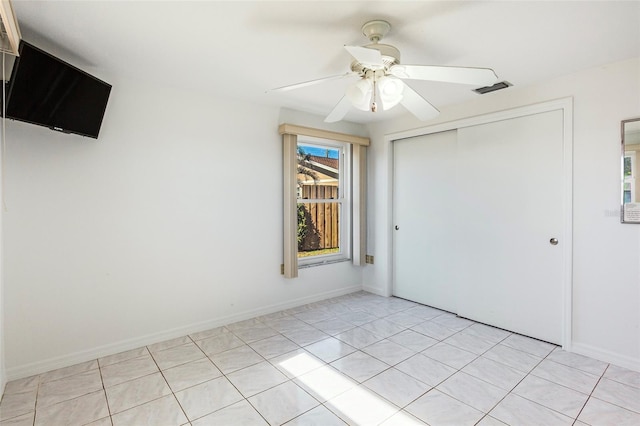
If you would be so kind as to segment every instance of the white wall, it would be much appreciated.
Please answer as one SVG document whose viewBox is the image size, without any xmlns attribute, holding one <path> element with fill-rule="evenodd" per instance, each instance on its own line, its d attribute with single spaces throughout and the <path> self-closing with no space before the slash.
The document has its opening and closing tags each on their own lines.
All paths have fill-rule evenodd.
<svg viewBox="0 0 640 426">
<path fill-rule="evenodd" d="M 438 119 L 424 124 L 413 119 L 370 125 L 370 134 L 373 142 L 370 152 L 369 235 L 369 253 L 375 254 L 376 264 L 364 270 L 363 282 L 366 289 L 385 295 L 390 289 L 391 255 L 389 250 L 391 222 L 390 164 L 391 158 L 390 144 L 384 142 L 384 135 L 515 107 L 571 96 L 574 100 L 574 179 L 573 222 L 574 226 L 573 291 L 573 332 L 572 347 L 574 351 L 640 370 L 640 225 L 621 224 L 619 218 L 620 188 L 620 120 L 640 116 L 640 59 L 636 58 L 584 71 L 530 87 L 516 87 L 482 96 L 471 102 L 443 109 Z"/>
<path fill-rule="evenodd" d="M 305 125 L 319 120 L 310 116 L 197 94 L 147 86 L 140 81 L 109 81 L 114 85 L 99 141 L 58 133 L 25 123 L 9 122 L 7 132 L 5 240 L 6 362 L 9 378 L 16 378 L 260 314 L 361 289 L 361 269 L 347 262 L 302 270 L 298 279 L 286 280 L 279 274 L 282 261 L 282 152 L 278 124 L 284 121 Z M 336 131 L 365 131 L 363 126 L 333 126 Z"/>
</svg>

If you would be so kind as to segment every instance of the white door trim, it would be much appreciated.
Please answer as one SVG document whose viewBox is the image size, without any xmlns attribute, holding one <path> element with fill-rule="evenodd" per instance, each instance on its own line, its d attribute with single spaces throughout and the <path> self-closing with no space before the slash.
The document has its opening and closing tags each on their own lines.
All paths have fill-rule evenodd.
<svg viewBox="0 0 640 426">
<path fill-rule="evenodd" d="M 387 164 L 390 181 L 388 188 L 388 205 L 387 220 L 388 264 L 385 293 L 389 296 L 393 294 L 394 261 L 393 242 L 393 184 L 393 150 L 391 144 L 396 140 L 462 128 L 551 111 L 561 110 L 563 114 L 563 229 L 562 240 L 566 242 L 563 246 L 563 275 L 562 280 L 563 292 L 563 303 L 562 346 L 566 351 L 571 351 L 572 330 L 573 240 L 572 202 L 573 198 L 573 97 L 559 99 L 471 117 L 386 135 L 384 139 L 386 150 L 389 154 L 389 160 Z"/>
</svg>

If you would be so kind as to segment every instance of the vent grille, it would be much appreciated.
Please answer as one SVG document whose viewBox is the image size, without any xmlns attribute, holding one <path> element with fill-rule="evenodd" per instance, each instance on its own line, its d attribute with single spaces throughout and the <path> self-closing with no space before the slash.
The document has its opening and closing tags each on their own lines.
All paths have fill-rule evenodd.
<svg viewBox="0 0 640 426">
<path fill-rule="evenodd" d="M 473 89 L 473 91 L 479 94 L 484 94 L 503 89 L 504 89 L 513 85 L 512 84 L 508 82 L 504 81 L 503 82 L 499 82 L 491 86 L 487 86 L 475 89 Z"/>
</svg>

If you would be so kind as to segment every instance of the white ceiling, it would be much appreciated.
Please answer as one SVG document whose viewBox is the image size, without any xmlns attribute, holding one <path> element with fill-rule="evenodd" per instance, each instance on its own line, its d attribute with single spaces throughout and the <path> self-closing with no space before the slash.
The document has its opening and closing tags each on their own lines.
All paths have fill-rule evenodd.
<svg viewBox="0 0 640 426">
<path fill-rule="evenodd" d="M 326 1 L 285 1 L 281 2 L 211 1 L 35 1 L 13 0 L 24 39 L 116 85 L 118 80 L 132 78 L 209 93 L 217 97 L 231 97 L 256 103 L 276 105 L 326 115 L 340 99 L 349 81 L 344 80 L 331 81 L 321 85 L 282 93 L 264 93 L 267 89 L 348 72 L 351 58 L 342 46 L 368 44 L 360 29 L 363 23 L 373 19 L 385 19 L 393 25 L 384 42 L 400 49 L 403 63 L 487 67 L 493 68 L 501 79 L 521 87 L 554 77 L 640 55 L 640 1 L 413 1 L 364 2 Z M 438 108 L 478 97 L 465 85 L 410 81 L 411 86 Z M 353 111 L 345 119 L 359 123 L 390 118 L 407 112 L 399 105 L 393 111 L 373 113 Z"/>
</svg>

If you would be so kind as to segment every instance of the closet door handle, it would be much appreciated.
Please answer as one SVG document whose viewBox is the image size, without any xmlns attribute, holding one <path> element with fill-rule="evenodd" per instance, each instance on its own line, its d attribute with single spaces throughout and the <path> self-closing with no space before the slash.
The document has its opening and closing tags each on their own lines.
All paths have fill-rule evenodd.
<svg viewBox="0 0 640 426">
<path fill-rule="evenodd" d="M 557 245 L 558 243 L 558 239 L 556 238 L 551 238 L 549 241 L 550 244 L 553 245 Z"/>
</svg>

